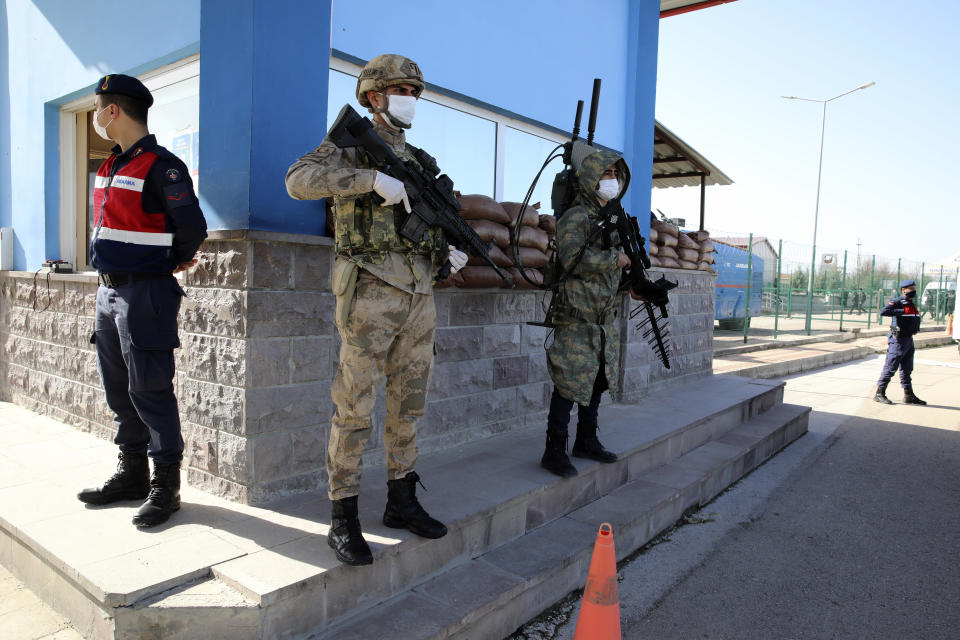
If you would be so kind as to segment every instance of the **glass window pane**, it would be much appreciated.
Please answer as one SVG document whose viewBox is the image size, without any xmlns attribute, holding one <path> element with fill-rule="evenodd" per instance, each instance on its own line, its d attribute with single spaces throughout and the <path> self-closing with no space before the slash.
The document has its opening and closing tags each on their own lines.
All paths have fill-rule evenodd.
<svg viewBox="0 0 960 640">
<path fill-rule="evenodd" d="M 449 175 L 454 183 L 455 188 L 463 193 L 493 196 L 496 155 L 496 126 L 493 121 L 468 114 L 421 98 L 417 103 L 414 126 L 406 132 L 409 144 L 422 148 L 436 159 L 441 171 Z M 328 127 L 332 124 L 344 104 L 350 104 L 362 115 L 370 115 L 357 104 L 355 96 L 356 77 L 330 69 L 329 78 L 329 92 L 327 116 Z"/>
<path fill-rule="evenodd" d="M 503 196 L 505 201 L 522 202 L 530 185 L 546 159 L 557 146 L 556 142 L 509 127 L 505 127 L 504 142 L 504 183 Z M 554 177 L 563 167 L 562 160 L 553 160 L 544 171 L 530 200 L 530 205 L 541 202 L 540 213 L 551 213 L 551 204 L 550 199 Z"/>
<path fill-rule="evenodd" d="M 200 193 L 200 186 L 198 182 L 199 154 L 199 75 L 153 91 L 154 104 L 149 111 L 149 129 L 156 137 L 159 144 L 181 158 L 189 169 L 196 191 Z"/>
</svg>

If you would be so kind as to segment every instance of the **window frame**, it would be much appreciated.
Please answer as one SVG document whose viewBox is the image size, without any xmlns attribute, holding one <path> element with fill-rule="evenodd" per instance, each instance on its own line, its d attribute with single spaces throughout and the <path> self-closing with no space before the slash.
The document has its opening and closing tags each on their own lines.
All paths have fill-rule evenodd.
<svg viewBox="0 0 960 640">
<path fill-rule="evenodd" d="M 86 169 L 88 144 L 86 114 L 94 108 L 95 93 L 91 93 L 63 105 L 60 109 L 59 119 L 60 179 L 59 210 L 59 241 L 61 258 L 74 265 L 75 270 L 92 270 L 86 250 L 87 237 L 80 235 L 79 230 L 85 228 L 89 196 Z M 158 67 L 137 76 L 151 92 L 200 75 L 200 54 L 194 54 L 172 63 Z"/>
<path fill-rule="evenodd" d="M 495 131 L 494 200 L 503 201 L 503 195 L 505 172 L 506 126 L 560 145 L 569 141 L 569 134 L 559 133 L 554 130 L 537 126 L 523 119 L 515 118 L 495 110 L 490 109 L 432 90 L 428 87 L 422 92 L 421 97 L 439 105 L 454 109 L 495 123 Z M 361 65 L 331 55 L 329 69 L 358 78 L 362 69 Z"/>
</svg>

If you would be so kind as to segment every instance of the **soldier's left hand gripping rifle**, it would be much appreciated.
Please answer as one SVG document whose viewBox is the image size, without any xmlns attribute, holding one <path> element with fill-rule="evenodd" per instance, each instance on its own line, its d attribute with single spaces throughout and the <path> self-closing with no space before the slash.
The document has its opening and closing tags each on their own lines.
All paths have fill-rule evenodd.
<svg viewBox="0 0 960 640">
<path fill-rule="evenodd" d="M 665 368 L 670 369 L 669 350 L 670 342 L 667 307 L 669 290 L 676 287 L 677 283 L 668 281 L 663 275 L 656 281 L 652 281 L 647 277 L 645 269 L 650 267 L 651 263 L 644 247 L 645 240 L 640 233 L 637 218 L 626 213 L 618 198 L 607 203 L 600 211 L 601 219 L 608 220 L 618 233 L 621 245 L 630 260 L 630 266 L 624 269 L 620 287 L 620 291 L 627 291 L 641 299 L 641 303 L 630 312 L 630 319 L 644 313 L 635 327 L 654 349 Z"/>
<path fill-rule="evenodd" d="M 439 170 L 435 160 L 421 149 L 414 150 L 415 161 L 402 161 L 375 131 L 369 119 L 361 116 L 349 105 L 345 105 L 328 133 L 330 140 L 340 148 L 355 146 L 361 147 L 373 160 L 380 171 L 403 182 L 412 211 L 398 225 L 399 234 L 415 243 L 421 241 L 431 225 L 442 229 L 450 243 L 469 254 L 483 259 L 511 288 L 513 284 L 511 277 L 492 261 L 489 254 L 490 244 L 484 242 L 459 214 L 461 206 L 453 192 L 453 181 L 445 174 L 438 176 Z M 441 278 L 445 278 L 450 268 L 448 263 L 441 271 Z"/>
</svg>

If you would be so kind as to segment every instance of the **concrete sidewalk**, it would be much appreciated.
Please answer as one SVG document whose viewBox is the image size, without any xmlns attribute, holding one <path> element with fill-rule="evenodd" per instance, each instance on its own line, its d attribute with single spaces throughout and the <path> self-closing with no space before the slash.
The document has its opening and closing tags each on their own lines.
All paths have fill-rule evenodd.
<svg viewBox="0 0 960 640">
<path fill-rule="evenodd" d="M 863 358 L 875 353 L 885 353 L 887 349 L 887 329 L 878 329 L 863 338 L 852 333 L 838 334 L 827 334 L 799 339 L 790 342 L 766 343 L 758 345 L 722 345 L 715 349 L 713 373 L 729 373 L 754 378 L 777 378 Z M 919 350 L 952 344 L 953 340 L 945 331 L 945 327 L 924 327 L 914 339 L 915 346 Z"/>
</svg>

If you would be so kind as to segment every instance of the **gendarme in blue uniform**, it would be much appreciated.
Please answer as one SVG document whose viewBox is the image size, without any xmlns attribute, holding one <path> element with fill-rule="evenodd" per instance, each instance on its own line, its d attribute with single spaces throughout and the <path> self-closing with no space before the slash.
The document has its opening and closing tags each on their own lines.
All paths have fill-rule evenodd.
<svg viewBox="0 0 960 640">
<path fill-rule="evenodd" d="M 884 390 L 899 367 L 901 384 L 906 391 L 911 390 L 911 376 L 913 368 L 914 350 L 913 336 L 919 331 L 921 319 L 918 308 L 912 298 L 901 297 L 889 301 L 881 312 L 881 316 L 892 317 L 891 329 L 888 335 L 888 350 L 885 363 L 877 387 Z M 900 289 L 915 285 L 914 280 L 908 280 L 901 283 Z"/>
<path fill-rule="evenodd" d="M 94 230 L 91 245 L 91 263 L 101 275 L 96 304 L 96 330 L 90 341 L 96 345 L 98 366 L 117 429 L 115 441 L 122 451 L 134 454 L 149 453 L 156 463 L 170 464 L 182 461 L 183 444 L 178 408 L 173 386 L 175 348 L 180 346 L 177 321 L 183 291 L 171 272 L 179 265 L 190 261 L 206 236 L 206 224 L 184 162 L 156 143 L 154 135 L 146 135 L 124 152 L 118 144 L 97 174 L 94 195 Z M 96 93 L 125 93 L 153 101 L 141 83 L 125 76 L 107 76 Z"/>
</svg>

